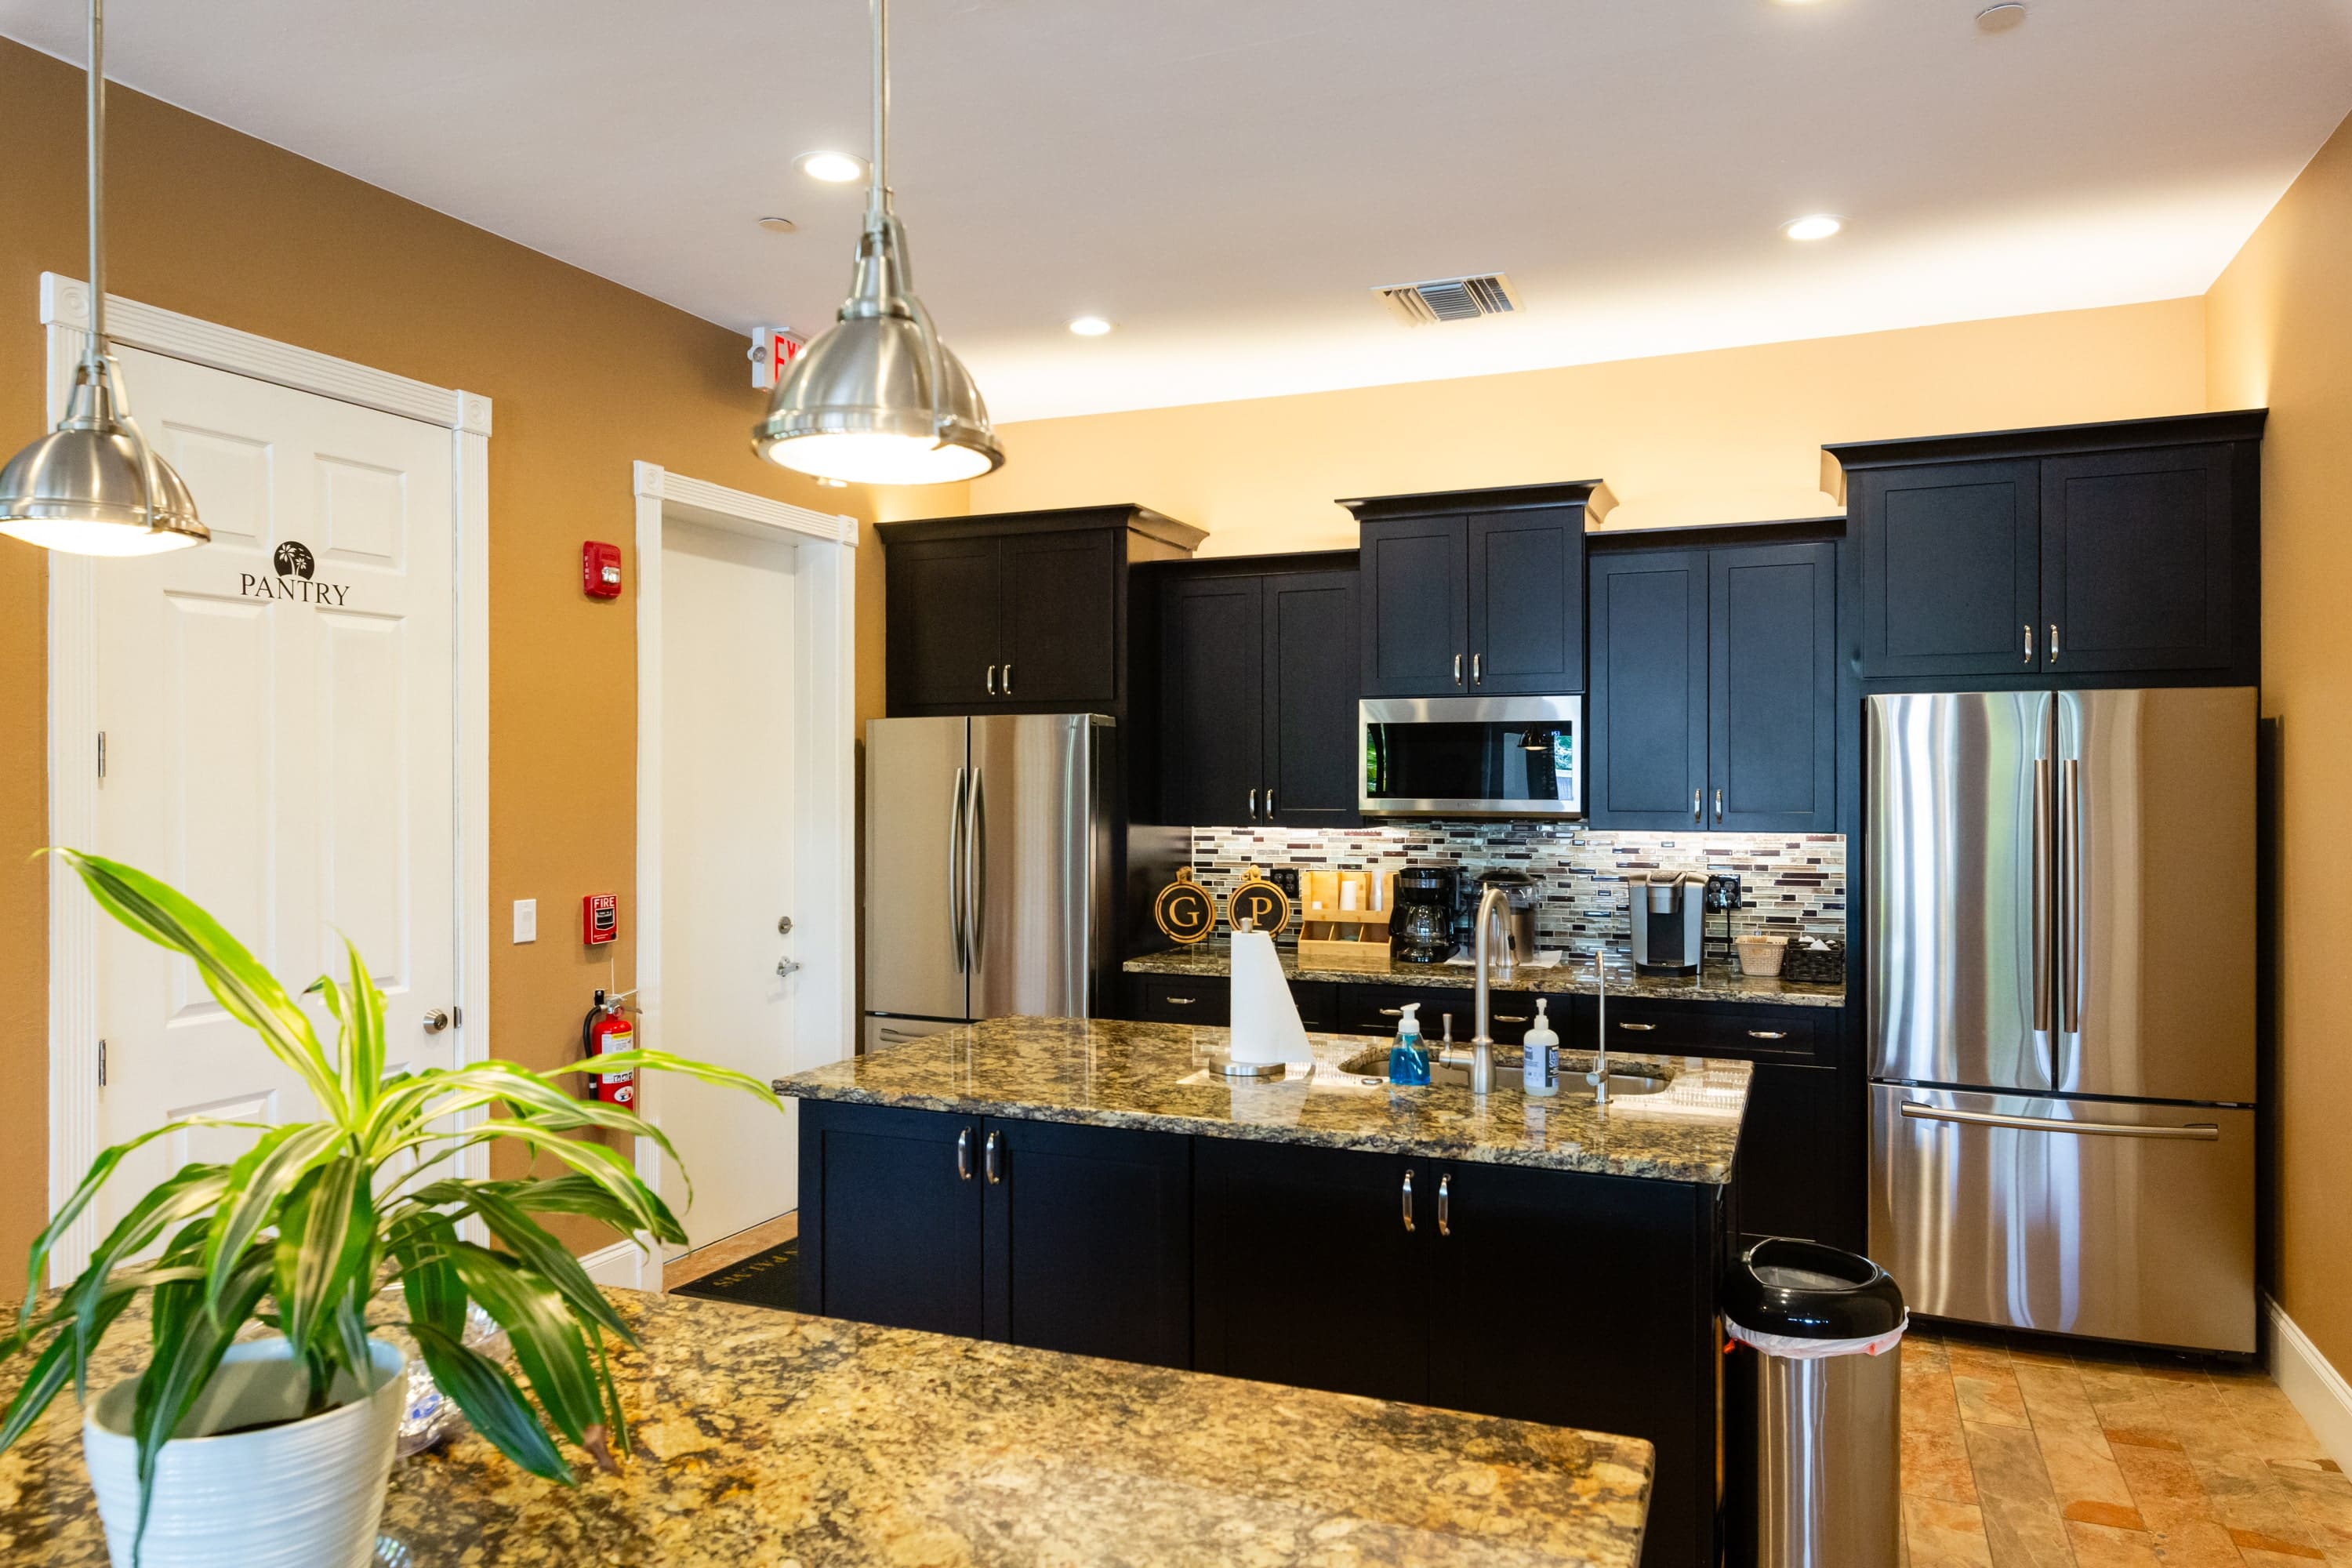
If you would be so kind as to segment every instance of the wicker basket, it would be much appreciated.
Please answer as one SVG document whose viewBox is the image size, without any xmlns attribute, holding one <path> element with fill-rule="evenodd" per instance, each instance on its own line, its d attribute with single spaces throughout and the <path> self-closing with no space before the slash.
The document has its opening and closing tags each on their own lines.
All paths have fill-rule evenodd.
<svg viewBox="0 0 2352 1568">
<path fill-rule="evenodd" d="M 1782 936 L 1751 932 L 1738 937 L 1734 943 L 1739 968 L 1743 975 L 1770 979 L 1780 974 L 1786 950 L 1786 939 Z"/>
<path fill-rule="evenodd" d="M 1845 976 L 1845 940 L 1841 937 L 1827 938 L 1826 950 L 1813 948 L 1806 939 L 1794 939 L 1788 944 L 1780 976 L 1783 981 L 1816 984 L 1843 984 Z"/>
</svg>

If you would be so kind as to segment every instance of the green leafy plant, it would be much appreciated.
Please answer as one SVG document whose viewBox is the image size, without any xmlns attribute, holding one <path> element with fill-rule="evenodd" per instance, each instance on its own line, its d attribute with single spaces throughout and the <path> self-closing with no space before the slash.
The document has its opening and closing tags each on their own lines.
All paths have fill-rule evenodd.
<svg viewBox="0 0 2352 1568">
<path fill-rule="evenodd" d="M 293 996 L 220 924 L 186 897 L 147 874 L 95 856 L 58 849 L 104 910 L 142 937 L 190 958 L 215 1000 L 301 1079 L 321 1110 L 320 1121 L 272 1126 L 198 1117 L 174 1121 L 103 1152 L 31 1247 L 27 1279 L 38 1281 L 54 1246 L 133 1151 L 174 1131 L 201 1126 L 254 1127 L 260 1135 L 234 1163 L 184 1164 L 129 1206 L 77 1279 L 47 1304 L 28 1290 L 14 1331 L 0 1341 L 0 1365 L 29 1352 L 30 1364 L 0 1424 L 0 1451 L 20 1438 L 69 1381 L 85 1401 L 91 1354 L 140 1291 L 150 1292 L 152 1356 L 139 1381 L 134 1410 L 143 1533 L 159 1452 L 201 1394 L 238 1331 L 257 1321 L 282 1332 L 308 1377 L 310 1414 L 326 1409 L 339 1373 L 368 1385 L 367 1307 L 396 1281 L 424 1363 L 483 1436 L 526 1470 L 569 1485 L 574 1479 L 556 1433 L 610 1469 L 628 1439 L 604 1336 L 633 1344 L 635 1338 L 573 1256 L 539 1222 L 546 1215 L 583 1215 L 638 1241 L 685 1242 L 680 1223 L 619 1152 L 579 1133 L 600 1128 L 651 1138 L 676 1159 L 661 1131 L 634 1115 L 581 1097 L 549 1076 L 502 1060 L 385 1076 L 384 1000 L 355 947 L 347 942 L 348 973 L 311 984 L 340 1027 L 334 1050 L 325 1047 Z M 504 1141 L 555 1162 L 562 1174 L 472 1181 L 450 1174 L 462 1151 Z M 769 1087 L 740 1073 L 649 1049 L 598 1057 L 596 1071 L 668 1070 L 774 1100 Z M 478 1302 L 506 1331 L 529 1395 L 499 1363 L 461 1342 L 469 1302 Z M 478 1219 L 494 1245 L 478 1245 L 459 1234 L 465 1220 Z"/>
</svg>

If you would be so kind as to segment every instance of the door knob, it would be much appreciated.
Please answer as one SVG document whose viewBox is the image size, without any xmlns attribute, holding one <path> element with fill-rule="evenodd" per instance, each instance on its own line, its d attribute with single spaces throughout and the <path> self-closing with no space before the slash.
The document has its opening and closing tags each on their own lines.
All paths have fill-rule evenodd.
<svg viewBox="0 0 2352 1568">
<path fill-rule="evenodd" d="M 788 957 L 779 959 L 775 972 L 780 978 L 788 977 L 803 966 Z"/>
<path fill-rule="evenodd" d="M 435 1008 L 427 1011 L 423 1017 L 423 1026 L 426 1033 L 436 1034 L 446 1029 L 451 1021 L 450 1014 L 446 1009 Z"/>
<path fill-rule="evenodd" d="M 790 915 L 780 917 L 777 922 L 777 930 L 780 935 L 789 935 L 793 928 L 793 922 Z"/>
</svg>

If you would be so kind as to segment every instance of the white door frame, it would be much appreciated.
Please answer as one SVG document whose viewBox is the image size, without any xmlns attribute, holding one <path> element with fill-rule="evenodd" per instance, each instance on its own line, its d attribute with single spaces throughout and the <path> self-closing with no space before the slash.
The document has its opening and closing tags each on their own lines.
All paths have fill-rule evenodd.
<svg viewBox="0 0 2352 1568">
<path fill-rule="evenodd" d="M 457 941 L 457 1061 L 486 1060 L 489 1022 L 488 459 L 493 405 L 487 396 L 437 386 L 109 294 L 108 335 L 115 342 L 446 428 L 451 439 L 454 544 Z M 55 1212 L 99 1153 L 97 909 L 69 868 L 52 860 L 48 875 L 49 1206 Z M 47 753 L 48 843 L 79 847 L 92 844 L 97 824 L 95 574 L 106 568 L 88 557 L 52 552 L 47 561 Z M 46 330 L 49 418 L 61 418 L 89 329 L 89 289 L 84 281 L 46 271 L 40 278 L 40 321 Z M 95 1211 L 84 1211 L 53 1252 L 51 1280 L 61 1283 L 81 1270 L 98 1239 Z M 488 1151 L 477 1147 L 463 1158 L 466 1175 L 488 1175 Z"/>
<path fill-rule="evenodd" d="M 853 516 L 827 514 L 686 477 L 641 460 L 634 465 L 637 574 L 636 999 L 645 1045 L 662 1048 L 663 555 L 665 521 L 673 519 L 798 546 L 794 669 L 797 768 L 793 955 L 798 959 L 796 1037 L 805 1045 L 833 1038 L 845 1056 L 854 1049 L 855 850 L 855 566 L 860 523 Z M 662 1173 L 658 1149 L 641 1138 L 635 1152 L 639 1174 L 658 1190 Z M 660 1082 L 640 1083 L 644 1113 L 658 1121 Z M 614 1252 L 610 1267 L 625 1270 L 638 1254 Z M 627 1284 L 614 1274 L 597 1278 Z"/>
</svg>

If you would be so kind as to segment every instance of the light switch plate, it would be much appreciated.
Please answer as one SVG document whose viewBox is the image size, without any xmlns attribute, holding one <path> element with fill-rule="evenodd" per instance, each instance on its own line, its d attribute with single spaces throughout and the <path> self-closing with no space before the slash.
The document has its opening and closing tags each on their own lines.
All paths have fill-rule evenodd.
<svg viewBox="0 0 2352 1568">
<path fill-rule="evenodd" d="M 537 912 L 536 899 L 515 900 L 513 904 L 512 931 L 512 942 L 519 944 L 536 942 Z"/>
</svg>

